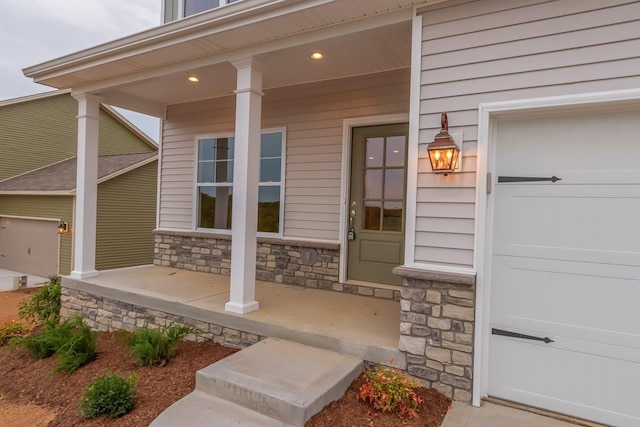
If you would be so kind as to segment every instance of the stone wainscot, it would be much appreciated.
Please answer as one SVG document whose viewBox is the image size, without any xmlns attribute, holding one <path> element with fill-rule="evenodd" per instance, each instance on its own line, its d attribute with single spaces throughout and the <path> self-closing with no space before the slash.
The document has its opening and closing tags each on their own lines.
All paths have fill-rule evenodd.
<svg viewBox="0 0 640 427">
<path fill-rule="evenodd" d="M 259 237 L 256 250 L 256 279 L 271 282 L 309 287 L 387 299 L 400 300 L 400 291 L 389 288 L 339 283 L 340 244 L 268 238 Z M 230 275 L 231 251 L 231 235 L 197 232 L 155 230 L 155 248 L 154 265 L 225 275 Z"/>
<path fill-rule="evenodd" d="M 421 379 L 424 384 L 457 401 L 471 402 L 472 396 L 474 327 L 475 276 L 429 272 L 407 267 L 397 267 L 393 272 L 403 277 L 403 285 L 401 291 L 401 316 L 399 349 L 407 354 L 407 372 L 413 376 Z"/>
</svg>

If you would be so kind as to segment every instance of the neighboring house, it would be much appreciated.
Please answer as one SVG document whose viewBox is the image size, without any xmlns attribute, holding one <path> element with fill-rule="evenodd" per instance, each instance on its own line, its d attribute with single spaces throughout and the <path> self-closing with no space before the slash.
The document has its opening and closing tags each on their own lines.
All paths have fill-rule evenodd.
<svg viewBox="0 0 640 427">
<path fill-rule="evenodd" d="M 156 264 L 231 275 L 231 297 L 226 309 L 240 314 L 257 309 L 255 278 L 389 298 L 401 291 L 400 350 L 407 353 L 408 371 L 455 399 L 477 404 L 488 395 L 615 425 L 639 424 L 640 365 L 640 263 L 638 214 L 640 207 L 640 2 L 624 0 L 567 1 L 517 0 L 311 0 L 289 1 L 245 0 L 228 4 L 25 70 L 25 75 L 40 83 L 73 90 L 80 104 L 80 147 L 95 147 L 99 132 L 85 112 L 96 110 L 99 100 L 163 118 Z M 426 151 L 441 127 L 441 113 L 447 113 L 452 136 L 461 146 L 461 167 L 449 174 L 433 173 Z M 166 22 L 189 14 L 205 2 L 166 0 L 164 14 Z M 76 278 L 91 277 L 94 264 L 76 265 Z M 76 252 L 91 250 L 90 241 L 76 240 Z M 80 162 L 93 166 L 97 157 L 88 154 Z M 86 195 L 96 186 L 88 176 Z M 394 266 L 403 283 L 390 274 Z"/>
<path fill-rule="evenodd" d="M 74 233 L 74 203 L 76 190 L 77 102 L 66 90 L 0 102 L 0 217 L 0 268 L 43 277 L 56 274 L 68 275 L 72 265 L 72 237 Z M 155 224 L 157 165 L 157 148 L 155 143 L 143 134 L 110 107 L 101 106 L 99 114 L 101 123 L 98 171 L 96 268 L 100 270 L 152 263 L 154 247 L 152 231 Z M 58 235 L 59 222 L 66 223 L 69 231 Z"/>
</svg>

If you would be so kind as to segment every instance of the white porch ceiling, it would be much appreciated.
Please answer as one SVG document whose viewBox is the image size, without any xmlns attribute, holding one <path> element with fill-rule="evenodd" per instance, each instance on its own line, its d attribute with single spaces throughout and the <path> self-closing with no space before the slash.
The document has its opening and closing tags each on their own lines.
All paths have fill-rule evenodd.
<svg viewBox="0 0 640 427">
<path fill-rule="evenodd" d="M 171 23 L 110 43 L 25 69 L 25 74 L 37 82 L 61 89 L 71 88 L 75 92 L 89 92 L 104 96 L 107 103 L 159 116 L 166 105 L 232 94 L 235 87 L 235 70 L 229 61 L 254 56 L 265 64 L 264 89 L 409 67 L 411 46 L 411 21 L 413 7 L 436 3 L 444 0 L 245 0 Z M 186 71 L 200 76 L 200 84 L 191 84 L 186 81 Z M 317 50 L 326 54 L 322 61 L 312 61 L 308 55 Z"/>
</svg>

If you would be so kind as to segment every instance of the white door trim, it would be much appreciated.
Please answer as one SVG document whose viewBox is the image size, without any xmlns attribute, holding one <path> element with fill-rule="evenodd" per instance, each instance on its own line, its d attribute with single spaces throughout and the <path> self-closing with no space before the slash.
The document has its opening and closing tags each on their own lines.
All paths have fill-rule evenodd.
<svg viewBox="0 0 640 427">
<path fill-rule="evenodd" d="M 341 178 L 341 201 L 339 235 L 340 249 L 339 282 L 343 283 L 347 280 L 346 276 L 347 258 L 347 216 L 350 183 L 351 165 L 352 129 L 356 127 L 401 123 L 409 123 L 409 114 L 399 114 L 343 119 L 343 132 Z M 408 233 L 414 233 L 414 231 L 408 230 L 408 223 L 405 232 L 405 238 Z"/>
<path fill-rule="evenodd" d="M 494 194 L 487 194 L 487 173 L 492 175 L 492 187 L 495 182 L 495 169 L 496 119 L 501 116 L 546 112 L 555 110 L 580 109 L 586 111 L 591 108 L 620 104 L 640 104 L 640 89 L 624 90 L 519 100 L 480 104 L 478 110 L 477 178 L 476 185 L 476 217 L 474 254 L 477 273 L 474 359 L 473 406 L 480 406 L 481 399 L 488 395 L 488 363 L 490 351 L 489 344 L 490 295 L 491 271 L 490 267 L 492 246 L 494 204 Z"/>
</svg>

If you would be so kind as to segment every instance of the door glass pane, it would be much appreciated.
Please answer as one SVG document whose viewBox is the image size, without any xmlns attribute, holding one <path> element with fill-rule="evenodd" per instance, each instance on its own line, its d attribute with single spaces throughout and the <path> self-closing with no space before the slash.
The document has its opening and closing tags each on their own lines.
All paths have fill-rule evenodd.
<svg viewBox="0 0 640 427">
<path fill-rule="evenodd" d="M 402 202 L 384 202 L 383 220 L 382 229 L 384 231 L 402 231 L 402 223 L 403 213 Z"/>
<path fill-rule="evenodd" d="M 364 189 L 364 198 L 369 199 L 382 199 L 382 169 L 373 169 L 371 170 L 365 170 Z"/>
<path fill-rule="evenodd" d="M 364 210 L 363 229 L 368 230 L 380 230 L 381 203 L 382 202 L 376 201 L 364 201 Z"/>
<path fill-rule="evenodd" d="M 216 164 L 216 178 L 215 182 L 220 183 L 233 182 L 233 161 L 217 161 Z"/>
<path fill-rule="evenodd" d="M 366 167 L 379 167 L 383 166 L 383 156 L 384 138 L 366 138 Z"/>
<path fill-rule="evenodd" d="M 280 186 L 259 186 L 258 203 L 258 231 L 263 232 L 279 233 L 280 200 Z"/>
<path fill-rule="evenodd" d="M 215 162 L 211 161 L 207 161 L 203 162 L 198 162 L 198 175 L 197 179 L 198 183 L 210 183 L 214 182 L 214 168 Z"/>
<path fill-rule="evenodd" d="M 278 132 L 279 133 L 275 133 L 265 134 L 261 135 L 261 158 L 270 157 L 282 157 L 282 134 Z"/>
<path fill-rule="evenodd" d="M 204 228 L 227 229 L 231 229 L 232 207 L 232 186 L 219 186 L 217 187 L 199 187 L 199 200 L 198 227 Z"/>
<path fill-rule="evenodd" d="M 385 172 L 385 182 L 384 199 L 403 199 L 404 187 L 404 169 L 387 169 Z"/>
<path fill-rule="evenodd" d="M 281 182 L 281 158 L 276 158 L 274 159 L 261 159 L 260 166 L 260 182 Z"/>
<path fill-rule="evenodd" d="M 386 157 L 385 166 L 390 167 L 400 167 L 404 166 L 405 150 L 405 136 L 393 136 L 387 138 L 386 149 Z"/>
</svg>

